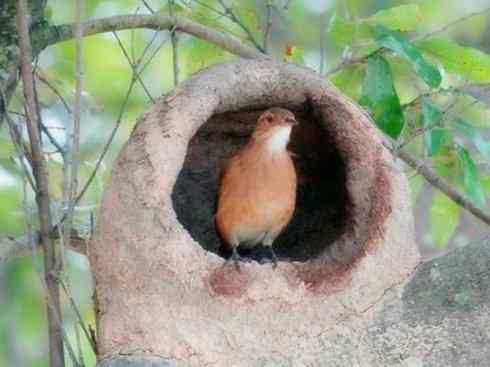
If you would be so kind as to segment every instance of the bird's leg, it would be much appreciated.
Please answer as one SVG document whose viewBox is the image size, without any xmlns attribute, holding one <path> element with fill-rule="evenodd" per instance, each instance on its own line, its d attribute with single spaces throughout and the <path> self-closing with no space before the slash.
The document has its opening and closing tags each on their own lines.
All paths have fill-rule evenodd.
<svg viewBox="0 0 490 367">
<path fill-rule="evenodd" d="M 241 270 L 240 269 L 240 267 L 239 262 L 241 258 L 239 254 L 238 255 L 237 247 L 239 246 L 233 246 L 233 250 L 232 255 L 231 257 L 234 263 L 234 265 L 237 271 Z"/>
<path fill-rule="evenodd" d="M 272 246 L 273 240 L 272 238 L 266 235 L 266 236 L 263 242 L 263 246 L 268 248 L 270 255 L 273 269 L 275 269 L 276 268 L 278 263 L 278 259 L 274 251 Z"/>
<path fill-rule="evenodd" d="M 273 264 L 272 266 L 274 270 L 276 268 L 278 263 L 278 259 L 273 249 L 272 245 L 270 246 L 268 246 L 271 257 L 271 259 Z"/>
</svg>

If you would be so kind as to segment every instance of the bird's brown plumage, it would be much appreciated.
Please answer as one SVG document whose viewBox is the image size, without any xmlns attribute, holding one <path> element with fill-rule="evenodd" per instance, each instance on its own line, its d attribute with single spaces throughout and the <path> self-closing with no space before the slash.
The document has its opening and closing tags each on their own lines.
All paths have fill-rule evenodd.
<svg viewBox="0 0 490 367">
<path fill-rule="evenodd" d="M 278 108 L 274 108 L 265 112 L 260 116 L 256 127 L 249 142 L 236 154 L 229 160 L 222 174 L 218 199 L 218 207 L 216 215 L 216 226 L 222 238 L 230 247 L 233 251 L 234 259 L 237 260 L 236 247 L 241 246 L 251 247 L 261 243 L 269 248 L 275 264 L 276 258 L 271 246 L 275 239 L 288 224 L 293 214 L 295 205 L 297 179 L 293 163 L 286 148 L 289 138 L 292 125 L 297 123 L 290 111 Z"/>
</svg>

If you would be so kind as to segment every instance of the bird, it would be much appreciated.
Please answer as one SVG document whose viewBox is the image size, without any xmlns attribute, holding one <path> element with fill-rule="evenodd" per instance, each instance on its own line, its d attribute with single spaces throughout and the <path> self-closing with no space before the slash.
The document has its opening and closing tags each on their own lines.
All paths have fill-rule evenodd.
<svg viewBox="0 0 490 367">
<path fill-rule="evenodd" d="M 244 147 L 229 159 L 222 172 L 219 186 L 217 210 L 215 216 L 215 223 L 222 242 L 222 250 L 232 251 L 231 257 L 237 270 L 240 270 L 239 261 L 242 260 L 237 250 L 238 247 L 251 248 L 261 244 L 269 251 L 274 270 L 277 266 L 278 259 L 272 247 L 275 240 L 288 224 L 293 216 L 296 200 L 297 178 L 295 169 L 291 156 L 287 149 L 292 129 L 298 123 L 293 113 L 285 108 L 274 107 L 267 110 L 260 115 L 251 137 Z"/>
</svg>

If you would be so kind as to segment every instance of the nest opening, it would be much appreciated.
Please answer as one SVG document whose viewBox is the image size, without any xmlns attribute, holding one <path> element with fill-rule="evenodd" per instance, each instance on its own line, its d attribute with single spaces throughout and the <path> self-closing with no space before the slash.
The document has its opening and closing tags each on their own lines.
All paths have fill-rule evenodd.
<svg viewBox="0 0 490 367">
<path fill-rule="evenodd" d="M 288 150 L 292 153 L 298 177 L 298 188 L 296 206 L 293 218 L 285 230 L 274 242 L 274 249 L 280 260 L 299 261 L 303 262 L 318 257 L 349 228 L 349 201 L 347 191 L 345 166 L 328 132 L 309 110 L 303 109 L 292 109 L 301 125 L 293 129 Z M 212 116 L 209 120 L 200 127 L 189 143 L 183 167 L 178 176 L 172 195 L 173 205 L 179 221 L 193 238 L 197 242 L 206 250 L 218 253 L 220 242 L 214 222 L 220 174 L 225 162 L 241 147 L 247 142 L 254 128 L 258 117 L 264 110 L 241 112 L 229 112 Z M 240 250 L 242 255 L 258 261 L 269 255 L 261 245 L 251 250 Z"/>
</svg>

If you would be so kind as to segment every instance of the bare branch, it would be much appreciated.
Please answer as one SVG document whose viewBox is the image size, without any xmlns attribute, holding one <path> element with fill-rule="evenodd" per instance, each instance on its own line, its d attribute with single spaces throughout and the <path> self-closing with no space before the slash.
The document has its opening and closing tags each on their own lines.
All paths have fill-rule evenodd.
<svg viewBox="0 0 490 367">
<path fill-rule="evenodd" d="M 26 234 L 15 238 L 10 237 L 0 238 L 0 264 L 4 263 L 12 258 L 25 256 L 28 255 L 31 250 L 30 235 Z M 86 254 L 86 240 L 73 232 L 69 242 L 66 245 L 68 249 L 79 254 L 84 255 Z M 38 250 L 42 250 L 43 245 L 40 236 L 40 232 L 35 232 L 32 236 L 36 251 Z M 57 237 L 52 236 L 54 241 L 57 238 Z"/>
<path fill-rule="evenodd" d="M 9 130 L 9 134 L 11 138 L 17 153 L 19 161 L 22 167 L 25 177 L 33 191 L 36 192 L 36 186 L 29 170 L 24 159 L 24 157 L 32 168 L 32 160 L 29 147 L 25 143 L 22 138 L 22 132 L 18 129 L 17 125 L 10 115 L 9 111 L 5 110 L 4 116 L 7 122 Z M 0 91 L 0 105 L 5 105 L 6 101 L 5 95 L 1 89 Z"/>
<path fill-rule="evenodd" d="M 487 7 L 479 11 L 474 12 L 467 14 L 448 23 L 440 28 L 434 30 L 413 38 L 412 41 L 416 41 L 432 37 L 449 29 L 449 28 L 454 26 L 471 18 L 478 16 L 483 15 L 488 12 L 490 12 L 490 7 Z"/>
<path fill-rule="evenodd" d="M 328 77 L 336 73 L 345 68 L 345 67 L 350 65 L 364 62 L 368 57 L 372 55 L 372 53 L 369 54 L 361 57 L 351 58 L 347 58 L 341 61 L 340 63 L 333 67 L 324 74 Z"/>
<path fill-rule="evenodd" d="M 170 31 L 171 33 L 172 54 L 173 66 L 174 86 L 177 86 L 179 83 L 179 68 L 178 59 L 177 34 L 174 28 Z M 169 12 L 170 16 L 173 16 L 173 10 L 174 0 L 168 0 Z"/>
<path fill-rule="evenodd" d="M 84 322 L 80 312 L 76 304 L 76 303 L 71 294 L 68 284 L 66 285 L 61 279 L 60 283 L 67 297 L 69 298 L 71 307 L 76 315 L 79 324 L 82 329 L 87 340 L 91 346 L 93 352 L 96 353 L 96 346 Z"/>
<path fill-rule="evenodd" d="M 117 41 L 119 46 L 132 69 L 134 74 L 137 75 L 137 80 L 140 84 L 143 89 L 151 102 L 155 104 L 155 99 L 153 98 L 151 94 L 148 90 L 143 81 L 138 73 L 137 66 L 134 64 L 126 50 L 121 40 L 117 34 L 117 32 L 113 32 L 113 34 Z"/>
<path fill-rule="evenodd" d="M 252 43 L 261 53 L 265 53 L 265 52 L 264 48 L 260 45 L 253 35 L 249 28 L 245 26 L 232 10 L 232 9 L 225 4 L 224 0 L 218 0 L 218 1 L 225 11 L 225 14 L 235 23 L 246 33 L 248 38 Z"/>
<path fill-rule="evenodd" d="M 64 361 L 62 320 L 58 282 L 59 269 L 57 267 L 57 255 L 54 242 L 50 236 L 52 225 L 48 176 L 47 169 L 42 150 L 39 123 L 39 117 L 36 110 L 32 67 L 31 63 L 32 55 L 29 34 L 28 13 L 26 0 L 17 0 L 17 23 L 19 36 L 21 59 L 21 74 L 27 109 L 27 126 L 31 148 L 32 160 L 32 167 L 37 186 L 36 199 L 39 209 L 40 232 L 43 245 L 46 288 L 47 286 L 47 296 L 49 300 L 47 312 L 48 320 L 50 355 L 50 367 L 64 367 Z"/>
<path fill-rule="evenodd" d="M 15 123 L 11 118 L 7 112 L 5 116 L 8 125 L 9 131 L 10 136 L 17 152 L 18 158 L 26 179 L 34 193 L 37 191 L 36 186 L 29 170 L 24 159 L 24 157 L 32 168 L 32 164 L 28 148 L 22 140 L 21 134 L 17 127 Z"/>
<path fill-rule="evenodd" d="M 98 159 L 92 172 L 82 189 L 76 198 L 74 203 L 78 203 L 85 193 L 95 177 L 104 158 L 107 153 L 118 130 L 128 102 L 134 85 L 137 79 L 136 73 L 135 75 L 134 73 L 127 92 L 125 98 L 122 104 L 120 109 L 118 118 L 105 145 L 101 154 Z M 63 217 L 61 221 L 65 220 Z"/>
<path fill-rule="evenodd" d="M 267 0 L 266 9 L 266 27 L 264 35 L 263 44 L 263 48 L 265 53 L 269 53 L 269 40 L 270 34 L 272 27 L 272 0 Z"/>
<path fill-rule="evenodd" d="M 76 0 L 75 17 L 75 92 L 73 111 L 73 120 L 72 124 L 67 126 L 66 134 L 65 153 L 66 151 L 63 167 L 63 180 L 62 184 L 63 190 L 62 205 L 64 221 L 58 227 L 60 239 L 61 255 L 58 260 L 60 263 L 60 268 L 64 267 L 62 263 L 64 256 L 64 244 L 69 242 L 72 228 L 76 193 L 77 193 L 78 183 L 80 132 L 81 108 L 81 98 L 83 86 L 83 66 L 82 61 L 83 57 L 82 32 L 81 22 L 84 6 L 84 0 Z"/>
<path fill-rule="evenodd" d="M 143 4 L 151 14 L 152 13 L 153 15 L 154 11 L 151 7 L 147 2 L 148 1 L 142 0 L 141 0 Z"/>
<path fill-rule="evenodd" d="M 403 149 L 394 147 L 394 145 L 385 138 L 383 141 L 384 146 L 388 148 L 394 155 L 398 157 L 420 174 L 433 186 L 441 191 L 453 201 L 468 211 L 476 217 L 488 225 L 490 225 L 490 216 L 482 210 L 476 206 L 461 193 L 456 189 L 441 178 L 430 168 L 427 166 L 426 162 L 415 157 Z"/>
<path fill-rule="evenodd" d="M 176 31 L 184 32 L 214 44 L 233 54 L 246 58 L 261 58 L 268 57 L 256 49 L 244 44 L 239 38 L 224 34 L 216 30 L 180 16 L 148 15 L 138 14 L 140 15 L 129 15 L 117 16 L 87 21 L 82 24 L 84 36 L 127 29 L 142 28 L 146 28 L 158 30 L 170 30 L 175 27 Z M 57 38 L 51 40 L 49 44 L 59 43 L 73 38 L 73 25 L 68 24 L 54 27 L 51 31 L 57 33 Z"/>
<path fill-rule="evenodd" d="M 36 106 L 36 110 L 39 121 L 39 125 L 42 133 L 47 136 L 50 143 L 54 146 L 57 151 L 62 157 L 64 160 L 65 158 L 65 151 L 46 127 L 43 122 L 42 119 L 41 111 L 39 101 L 37 89 L 36 79 L 34 78 L 33 77 L 34 89 L 34 93 Z M 24 108 L 26 108 L 25 105 Z M 27 117 L 27 112 L 26 115 Z"/>
<path fill-rule="evenodd" d="M 56 95 L 63 105 L 69 115 L 73 114 L 70 107 L 62 95 L 54 85 L 37 70 L 35 72 L 35 76 L 49 89 Z"/>
</svg>

